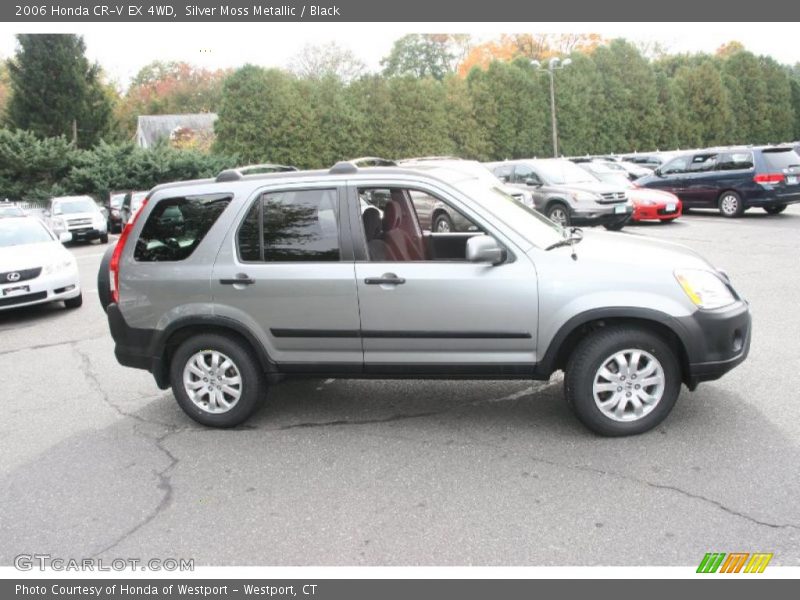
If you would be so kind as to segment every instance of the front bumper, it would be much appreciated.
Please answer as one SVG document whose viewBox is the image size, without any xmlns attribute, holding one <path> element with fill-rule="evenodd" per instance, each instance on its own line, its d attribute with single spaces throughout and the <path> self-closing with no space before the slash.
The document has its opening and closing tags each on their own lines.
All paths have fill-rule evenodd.
<svg viewBox="0 0 800 600">
<path fill-rule="evenodd" d="M 103 228 L 84 228 L 80 229 L 69 229 L 68 232 L 72 234 L 72 241 L 78 242 L 81 241 L 89 241 L 101 238 L 107 234 L 107 229 Z"/>
<path fill-rule="evenodd" d="M 639 204 L 634 207 L 632 221 L 651 220 L 670 220 L 681 216 L 682 211 L 681 205 L 677 205 L 673 211 L 667 211 L 666 204 L 660 205 L 643 205 Z"/>
<path fill-rule="evenodd" d="M 677 319 L 686 350 L 688 360 L 686 382 L 690 389 L 694 389 L 700 382 L 716 380 L 743 362 L 748 355 L 751 342 L 752 330 L 751 316 L 748 304 L 742 300 L 729 307 L 715 310 L 698 310 L 690 316 Z"/>
<path fill-rule="evenodd" d="M 0 310 L 4 310 L 23 307 L 69 299 L 77 297 L 81 292 L 77 269 L 68 269 L 63 272 L 50 275 L 41 275 L 33 279 L 0 285 Z M 24 288 L 28 290 L 21 290 L 9 293 L 5 291 L 15 288 Z"/>
<path fill-rule="evenodd" d="M 619 203 L 619 204 L 602 205 L 597 204 L 590 207 L 577 209 L 573 208 L 570 217 L 571 224 L 588 226 L 614 224 L 624 222 L 631 218 L 633 211 L 632 205 Z M 616 212 L 618 207 L 624 207 L 624 212 Z"/>
</svg>

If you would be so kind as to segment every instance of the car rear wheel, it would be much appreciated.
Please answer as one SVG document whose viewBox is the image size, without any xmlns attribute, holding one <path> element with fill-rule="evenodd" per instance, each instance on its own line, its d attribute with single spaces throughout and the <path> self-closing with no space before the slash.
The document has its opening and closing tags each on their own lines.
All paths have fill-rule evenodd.
<svg viewBox="0 0 800 600">
<path fill-rule="evenodd" d="M 170 382 L 177 401 L 186 414 L 199 423 L 214 427 L 231 427 L 241 424 L 251 416 L 258 406 L 266 387 L 263 373 L 249 351 L 234 339 L 218 334 L 202 334 L 191 337 L 180 345 L 172 359 L 170 369 Z"/>
<path fill-rule="evenodd" d="M 108 234 L 105 234 L 101 236 L 100 240 L 101 244 L 107 244 L 109 240 Z"/>
<path fill-rule="evenodd" d="M 445 213 L 440 213 L 435 218 L 433 227 L 433 231 L 437 233 L 451 233 L 454 229 L 453 223 L 450 217 Z"/>
<path fill-rule="evenodd" d="M 726 217 L 733 218 L 741 216 L 744 212 L 744 206 L 741 197 L 737 192 L 731 191 L 725 191 L 720 196 L 718 204 L 720 213 Z"/>
<path fill-rule="evenodd" d="M 653 428 L 663 421 L 674 406 L 680 390 L 681 378 L 679 363 L 674 351 L 662 339 L 645 329 L 633 326 L 602 328 L 586 337 L 573 352 L 567 366 L 565 378 L 565 391 L 566 399 L 580 421 L 592 431 L 605 436 L 620 436 L 641 434 Z"/>
<path fill-rule="evenodd" d="M 548 207 L 546 215 L 550 220 L 563 227 L 569 226 L 570 222 L 569 211 L 567 207 L 560 203 L 556 203 Z"/>
<path fill-rule="evenodd" d="M 787 204 L 776 204 L 778 205 L 765 206 L 764 209 L 768 214 L 773 215 L 779 214 L 783 212 L 787 208 Z"/>
</svg>

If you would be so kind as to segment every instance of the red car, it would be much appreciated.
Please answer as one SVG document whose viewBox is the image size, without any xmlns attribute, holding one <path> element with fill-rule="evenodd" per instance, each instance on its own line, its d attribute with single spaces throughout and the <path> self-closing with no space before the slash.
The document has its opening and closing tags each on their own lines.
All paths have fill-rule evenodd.
<svg viewBox="0 0 800 600">
<path fill-rule="evenodd" d="M 682 201 L 672 193 L 654 189 L 638 187 L 617 170 L 610 167 L 599 160 L 592 161 L 576 162 L 579 166 L 604 182 L 626 187 L 628 195 L 634 206 L 634 210 L 631 219 L 636 222 L 646 220 L 658 220 L 664 222 L 670 222 L 682 215 Z"/>
<path fill-rule="evenodd" d="M 632 221 L 657 220 L 664 222 L 670 222 L 682 215 L 682 204 L 680 199 L 672 193 L 652 189 L 636 187 L 633 183 L 628 190 L 628 195 L 634 206 Z"/>
</svg>

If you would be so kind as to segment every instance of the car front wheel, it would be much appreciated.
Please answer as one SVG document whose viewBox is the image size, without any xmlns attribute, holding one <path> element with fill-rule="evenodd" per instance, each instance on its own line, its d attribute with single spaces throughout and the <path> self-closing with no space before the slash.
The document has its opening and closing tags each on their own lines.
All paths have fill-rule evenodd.
<svg viewBox="0 0 800 600">
<path fill-rule="evenodd" d="M 681 372 L 675 352 L 658 336 L 644 329 L 633 326 L 603 328 L 595 331 L 580 342 L 570 357 L 565 374 L 565 391 L 566 399 L 580 421 L 592 431 L 605 436 L 620 436 L 641 434 L 653 428 L 663 421 L 674 406 L 680 390 Z"/>
<path fill-rule="evenodd" d="M 214 427 L 233 427 L 246 421 L 258 407 L 266 386 L 260 367 L 248 351 L 240 342 L 226 336 L 217 334 L 202 334 L 191 337 L 180 345 L 172 358 L 170 369 L 170 380 L 172 389 L 178 403 L 187 415 L 199 423 Z"/>
<path fill-rule="evenodd" d="M 569 211 L 566 206 L 560 203 L 556 203 L 549 207 L 547 210 L 546 216 L 555 223 L 564 227 L 569 226 L 570 222 Z"/>
</svg>

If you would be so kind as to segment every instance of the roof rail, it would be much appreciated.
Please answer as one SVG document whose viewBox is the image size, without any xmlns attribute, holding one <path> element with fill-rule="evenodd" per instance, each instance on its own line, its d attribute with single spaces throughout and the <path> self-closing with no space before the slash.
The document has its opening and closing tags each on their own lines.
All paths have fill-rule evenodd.
<svg viewBox="0 0 800 600">
<path fill-rule="evenodd" d="M 348 160 L 340 161 L 330 167 L 329 174 L 351 174 L 357 172 L 358 168 L 369 167 L 391 167 L 398 166 L 396 162 L 392 160 L 379 157 L 359 157 Z"/>
<path fill-rule="evenodd" d="M 241 180 L 245 175 L 298 171 L 297 167 L 291 166 L 269 163 L 250 165 L 223 170 L 217 176 L 215 181 L 220 182 L 224 182 Z"/>
</svg>

